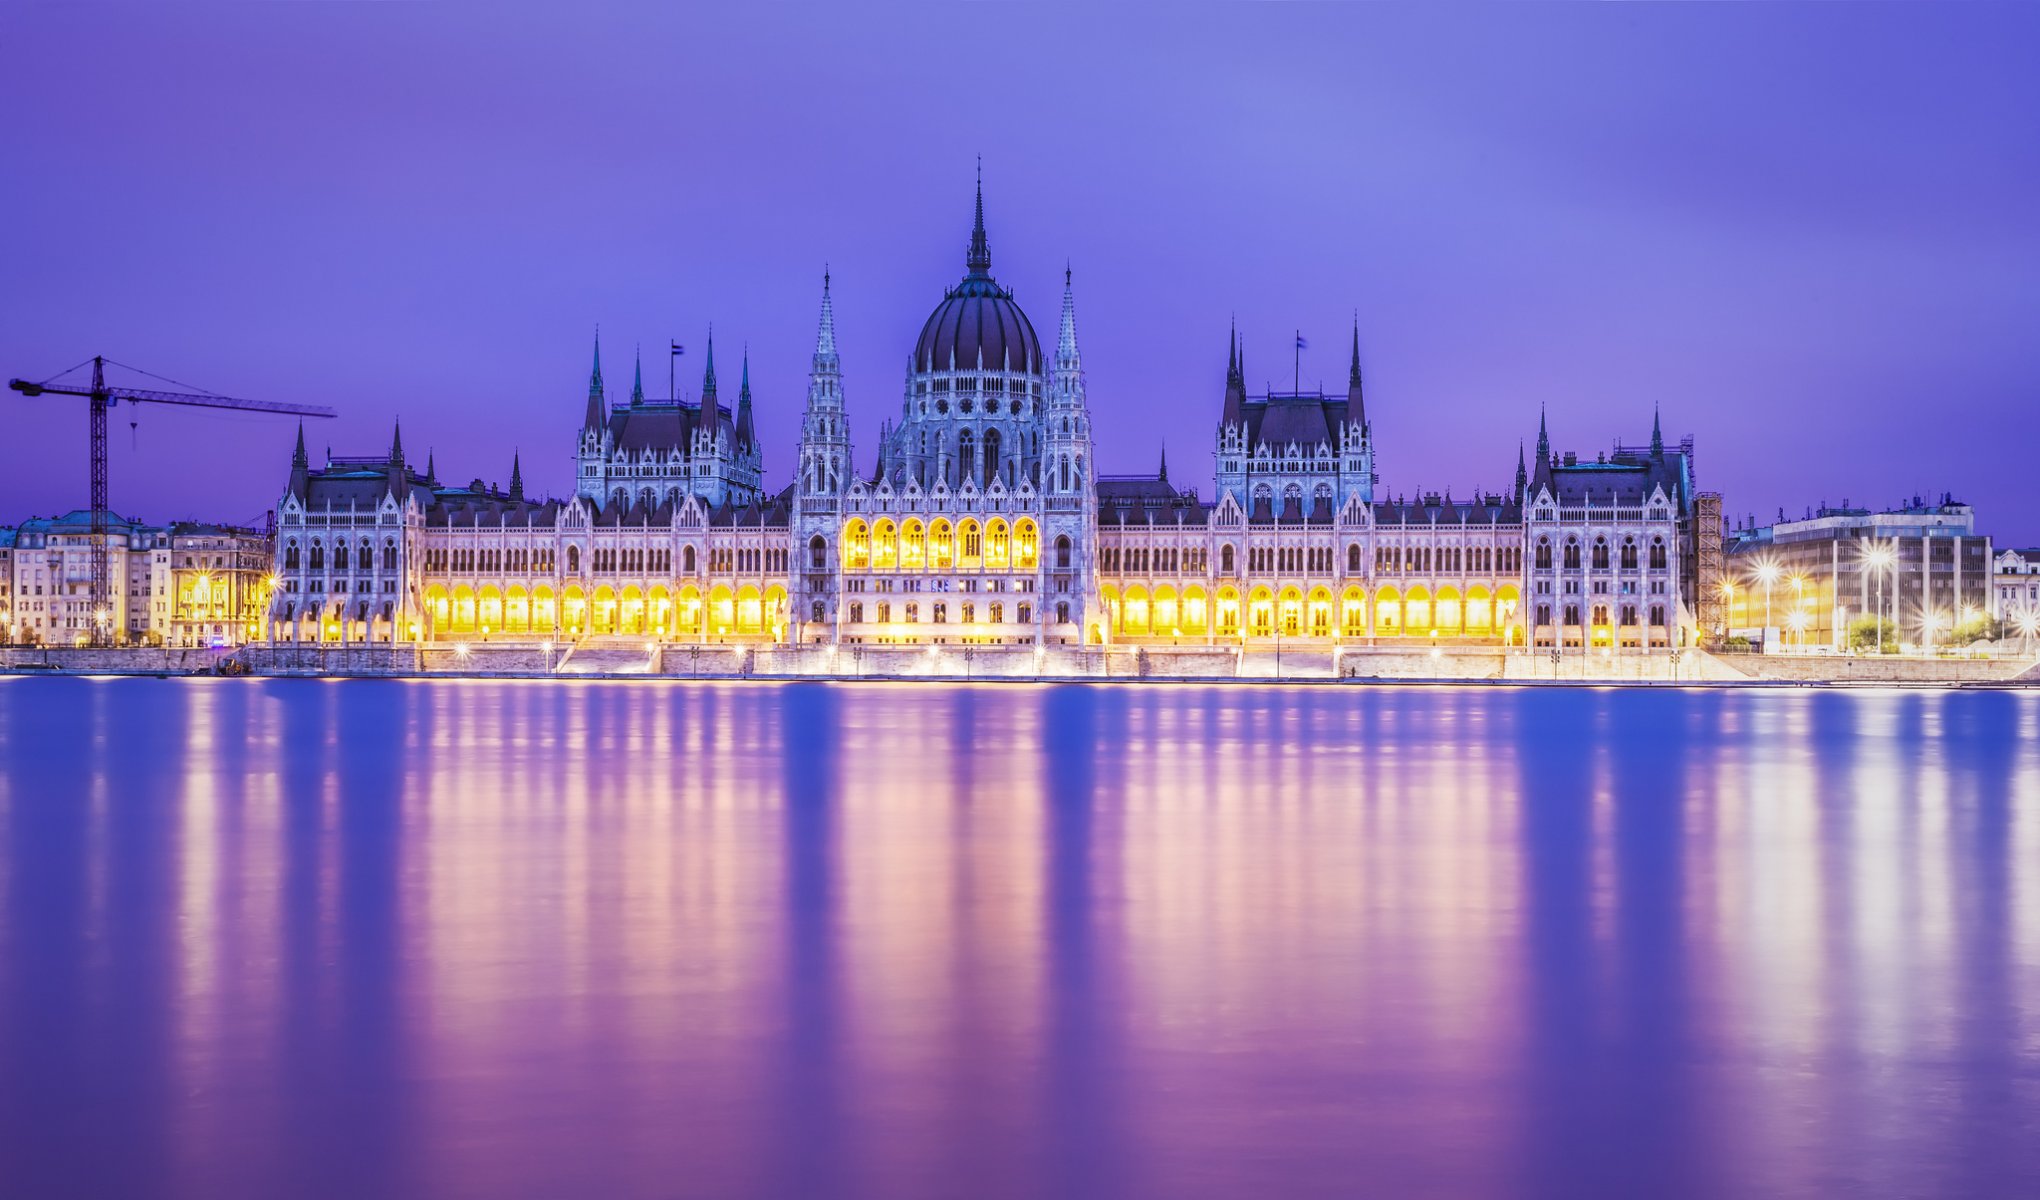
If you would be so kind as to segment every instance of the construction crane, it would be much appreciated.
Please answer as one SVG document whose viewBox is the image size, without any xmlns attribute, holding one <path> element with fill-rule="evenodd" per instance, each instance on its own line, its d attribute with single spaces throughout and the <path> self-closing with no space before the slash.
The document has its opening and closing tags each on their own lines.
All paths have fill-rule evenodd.
<svg viewBox="0 0 2040 1200">
<path fill-rule="evenodd" d="M 50 394 L 83 397 L 89 401 L 91 521 L 91 600 L 90 645 L 107 646 L 113 641 L 108 518 L 108 409 L 117 402 L 169 404 L 323 418 L 335 417 L 334 411 L 325 407 L 240 399 L 203 393 L 150 390 L 108 386 L 103 371 L 108 361 L 102 355 L 92 358 L 92 380 L 89 389 L 13 378 L 8 386 L 28 397 Z"/>
</svg>

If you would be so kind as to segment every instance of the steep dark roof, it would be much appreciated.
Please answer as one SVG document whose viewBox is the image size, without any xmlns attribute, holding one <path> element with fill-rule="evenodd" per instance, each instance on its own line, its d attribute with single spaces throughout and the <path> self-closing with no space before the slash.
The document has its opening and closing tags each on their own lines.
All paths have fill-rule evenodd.
<svg viewBox="0 0 2040 1200">
<path fill-rule="evenodd" d="M 1100 525 L 1200 525 L 1205 523 L 1209 509 L 1200 503 L 1194 489 L 1179 490 L 1158 476 L 1102 476 L 1094 483 Z"/>
<path fill-rule="evenodd" d="M 1518 524 L 1522 521 L 1522 507 L 1509 496 L 1487 495 L 1461 499 L 1439 494 L 1430 494 L 1411 499 L 1378 500 L 1373 505 L 1376 526 L 1472 526 Z"/>
</svg>

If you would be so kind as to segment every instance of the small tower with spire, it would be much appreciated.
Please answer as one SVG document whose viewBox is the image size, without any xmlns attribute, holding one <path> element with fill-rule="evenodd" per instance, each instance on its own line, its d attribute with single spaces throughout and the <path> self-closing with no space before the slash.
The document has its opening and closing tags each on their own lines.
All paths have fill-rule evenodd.
<svg viewBox="0 0 2040 1200">
<path fill-rule="evenodd" d="M 803 418 L 798 489 L 804 511 L 826 512 L 832 519 L 839 509 L 838 500 L 851 477 L 851 447 L 842 387 L 841 368 L 834 320 L 830 273 L 825 269 L 815 350 L 811 362 L 810 378 Z M 825 534 L 832 539 L 835 532 L 833 518 Z"/>
<path fill-rule="evenodd" d="M 1348 385 L 1343 418 L 1338 429 L 1341 479 L 1339 489 L 1342 505 L 1356 498 L 1363 504 L 1372 505 L 1375 472 L 1370 421 L 1367 416 L 1360 356 L 1358 318 L 1356 312 L 1353 325 Z"/>
<path fill-rule="evenodd" d="M 835 589 L 844 493 L 852 480 L 852 449 L 845 407 L 829 273 L 825 267 L 816 342 L 812 358 L 801 433 L 799 472 L 795 482 L 796 498 L 792 514 L 792 590 L 797 599 L 792 617 L 800 625 L 802 641 L 837 641 L 841 611 Z"/>
<path fill-rule="evenodd" d="M 1044 595 L 1034 631 L 1038 643 L 1051 637 L 1081 640 L 1091 614 L 1097 611 L 1094 551 L 1098 535 L 1094 456 L 1085 378 L 1077 330 L 1072 271 L 1066 266 L 1064 292 L 1055 354 L 1050 364 L 1042 465 Z"/>
</svg>

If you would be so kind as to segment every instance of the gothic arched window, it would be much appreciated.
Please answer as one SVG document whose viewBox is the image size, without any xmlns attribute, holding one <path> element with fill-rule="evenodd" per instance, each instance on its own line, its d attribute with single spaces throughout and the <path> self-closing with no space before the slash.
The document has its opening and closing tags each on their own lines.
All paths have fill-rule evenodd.
<svg viewBox="0 0 2040 1200">
<path fill-rule="evenodd" d="M 567 549 L 567 568 L 569 573 L 580 573 L 580 554 L 578 545 L 570 545 Z"/>
<path fill-rule="evenodd" d="M 1653 569 L 1664 569 L 1667 565 L 1667 553 L 1665 544 L 1662 537 L 1658 537 L 1653 540 L 1650 550 L 1649 563 Z"/>
<path fill-rule="evenodd" d="M 1606 569 L 1609 565 L 1609 548 L 1605 538 L 1597 537 L 1593 547 L 1592 561 L 1594 569 Z"/>
<path fill-rule="evenodd" d="M 1235 549 L 1232 544 L 1228 543 L 1222 546 L 1221 555 L 1221 572 L 1227 574 L 1232 574 L 1235 570 Z"/>
<path fill-rule="evenodd" d="M 683 547 L 682 562 L 682 572 L 686 574 L 693 574 L 696 569 L 696 561 L 695 548 L 690 545 Z"/>
<path fill-rule="evenodd" d="M 1357 574 L 1361 572 L 1362 553 L 1360 545 L 1356 542 L 1349 545 L 1347 568 L 1348 574 Z"/>
<path fill-rule="evenodd" d="M 1056 566 L 1060 569 L 1067 569 L 1071 566 L 1072 546 L 1070 538 L 1066 535 L 1059 535 L 1055 541 Z"/>
<path fill-rule="evenodd" d="M 315 570 L 323 569 L 325 564 L 322 544 L 315 541 L 311 546 L 310 561 L 310 567 Z"/>
<path fill-rule="evenodd" d="M 1626 539 L 1621 549 L 1621 566 L 1625 569 L 1633 569 L 1637 567 L 1638 561 L 1637 547 L 1633 539 Z"/>
<path fill-rule="evenodd" d="M 821 535 L 817 534 L 811 537 L 809 544 L 810 569 L 816 571 L 826 570 L 827 565 L 827 547 L 825 539 Z"/>
<path fill-rule="evenodd" d="M 300 550 L 294 539 L 287 543 L 285 551 L 285 568 L 290 569 L 297 569 L 300 565 Z"/>
</svg>

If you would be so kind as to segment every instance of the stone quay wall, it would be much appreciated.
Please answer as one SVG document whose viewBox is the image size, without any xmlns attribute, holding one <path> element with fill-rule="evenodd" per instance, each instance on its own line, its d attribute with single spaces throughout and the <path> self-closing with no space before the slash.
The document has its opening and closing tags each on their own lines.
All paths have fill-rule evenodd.
<svg viewBox="0 0 2040 1200">
<path fill-rule="evenodd" d="M 145 648 L 0 648 L 0 671 L 15 674 L 251 674 L 264 676 L 786 679 L 961 680 L 1350 681 L 1531 684 L 1662 684 L 2040 686 L 2040 665 L 2033 659 L 1941 659 L 1715 655 L 1699 651 L 1610 654 L 1478 647 L 1237 649 L 1208 647 L 1053 647 L 753 646 L 666 644 L 592 639 L 577 645 L 493 641 L 455 646 L 260 644 L 229 650 Z"/>
</svg>

